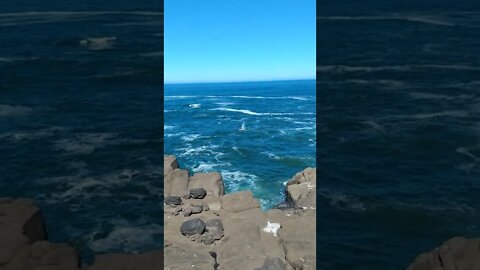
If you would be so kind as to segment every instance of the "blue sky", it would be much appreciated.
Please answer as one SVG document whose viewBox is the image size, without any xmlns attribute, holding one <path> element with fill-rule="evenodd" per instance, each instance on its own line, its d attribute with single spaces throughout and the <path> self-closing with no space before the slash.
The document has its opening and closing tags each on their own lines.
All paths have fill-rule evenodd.
<svg viewBox="0 0 480 270">
<path fill-rule="evenodd" d="M 315 78 L 316 23 L 315 16 L 315 0 L 165 0 L 165 50 L 165 83 L 210 82 L 258 81 L 267 80 L 309 79 Z"/>
</svg>

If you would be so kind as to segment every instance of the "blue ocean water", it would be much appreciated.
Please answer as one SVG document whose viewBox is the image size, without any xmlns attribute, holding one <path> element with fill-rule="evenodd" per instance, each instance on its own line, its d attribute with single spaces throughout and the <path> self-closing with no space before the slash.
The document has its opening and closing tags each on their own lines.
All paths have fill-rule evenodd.
<svg viewBox="0 0 480 270">
<path fill-rule="evenodd" d="M 95 252 L 125 251 L 131 252 L 163 247 L 163 220 L 161 200 L 162 188 L 162 150 L 163 56 L 163 22 L 162 3 L 149 1 L 99 3 L 95 1 L 76 1 L 54 2 L 21 0 L 1 4 L 0 9 L 0 162 L 0 196 L 26 197 L 35 199 L 43 211 L 50 240 L 56 242 L 66 242 L 78 247 L 87 260 Z"/>
<path fill-rule="evenodd" d="M 268 209 L 284 200 L 284 184 L 296 173 L 309 166 L 314 167 L 316 149 L 315 80 L 287 81 L 264 82 L 200 84 L 165 84 L 165 120 L 164 125 L 165 139 L 165 153 L 176 155 L 181 167 L 189 169 L 192 173 L 215 171 L 221 172 L 225 182 L 226 192 L 250 189 L 260 201 L 263 209 Z"/>
<path fill-rule="evenodd" d="M 318 195 L 317 244 L 319 269 L 404 269 L 422 252 L 429 251 L 453 236 L 479 237 L 480 231 L 480 4 L 471 1 L 361 1 L 333 1 L 318 8 L 317 21 L 317 47 L 318 142 Z"/>
</svg>

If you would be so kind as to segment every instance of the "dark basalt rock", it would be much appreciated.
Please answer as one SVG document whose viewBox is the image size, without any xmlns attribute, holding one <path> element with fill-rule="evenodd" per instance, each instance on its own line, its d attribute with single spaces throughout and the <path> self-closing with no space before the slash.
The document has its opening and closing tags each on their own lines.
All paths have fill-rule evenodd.
<svg viewBox="0 0 480 270">
<path fill-rule="evenodd" d="M 205 197 L 207 193 L 205 189 L 201 188 L 195 188 L 190 190 L 190 197 L 196 199 L 201 199 L 205 198 Z"/>
<path fill-rule="evenodd" d="M 205 232 L 206 225 L 202 220 L 198 218 L 193 218 L 195 219 L 188 220 L 184 222 L 183 223 L 180 228 L 181 233 L 186 236 L 190 236 L 198 234 L 199 235 L 203 234 L 204 230 Z"/>
<path fill-rule="evenodd" d="M 164 203 L 167 205 L 173 206 L 180 205 L 182 203 L 182 199 L 180 197 L 176 196 L 169 196 L 165 198 Z"/>
</svg>

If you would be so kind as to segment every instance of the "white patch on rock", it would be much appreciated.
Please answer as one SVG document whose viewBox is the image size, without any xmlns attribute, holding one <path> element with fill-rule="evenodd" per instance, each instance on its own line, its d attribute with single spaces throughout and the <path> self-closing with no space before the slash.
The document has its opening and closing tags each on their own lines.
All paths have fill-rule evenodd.
<svg viewBox="0 0 480 270">
<path fill-rule="evenodd" d="M 272 233 L 275 237 L 277 236 L 277 232 L 281 227 L 282 226 L 278 223 L 272 223 L 269 221 L 267 221 L 267 225 L 263 228 L 263 232 L 264 231 L 268 233 Z"/>
</svg>

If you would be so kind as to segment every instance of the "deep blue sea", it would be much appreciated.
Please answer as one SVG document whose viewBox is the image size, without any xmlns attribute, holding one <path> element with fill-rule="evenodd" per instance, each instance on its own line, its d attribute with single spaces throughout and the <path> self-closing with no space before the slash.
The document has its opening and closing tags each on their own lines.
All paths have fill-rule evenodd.
<svg viewBox="0 0 480 270">
<path fill-rule="evenodd" d="M 96 1 L 23 1 L 4 1 L 0 7 L 0 196 L 26 197 L 36 199 L 43 211 L 50 240 L 57 242 L 67 242 L 78 247 L 87 259 L 93 252 L 125 251 L 132 252 L 163 247 L 163 217 L 161 205 L 162 166 L 163 40 L 163 17 L 161 1 L 110 1 L 103 3 Z"/>
<path fill-rule="evenodd" d="M 260 200 L 263 209 L 268 209 L 285 200 L 284 184 L 296 173 L 307 167 L 314 167 L 316 162 L 316 145 L 315 80 L 297 81 L 199 84 L 165 84 L 164 113 L 165 153 L 177 156 L 181 167 L 189 169 L 191 173 L 217 171 L 222 173 L 227 193 L 242 190 L 251 190 L 256 198 Z"/>
<path fill-rule="evenodd" d="M 468 1 L 355 1 L 348 0 L 317 4 L 317 41 L 318 149 L 318 195 L 317 244 L 319 269 L 360 269 L 370 270 L 405 269 L 419 253 L 431 250 L 452 236 L 480 237 L 480 2 Z"/>
</svg>

